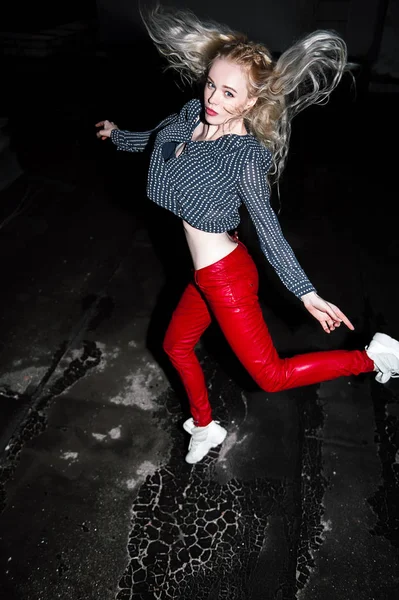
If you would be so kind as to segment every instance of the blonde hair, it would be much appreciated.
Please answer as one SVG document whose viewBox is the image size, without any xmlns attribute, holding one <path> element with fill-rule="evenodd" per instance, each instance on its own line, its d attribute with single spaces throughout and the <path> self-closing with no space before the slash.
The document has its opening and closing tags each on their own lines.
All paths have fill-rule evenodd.
<svg viewBox="0 0 399 600">
<path fill-rule="evenodd" d="M 193 84 L 198 82 L 206 76 L 213 61 L 217 58 L 224 58 L 242 66 L 248 77 L 248 96 L 257 98 L 254 106 L 242 114 L 246 127 L 262 144 L 271 150 L 273 157 L 272 173 L 277 181 L 284 168 L 289 146 L 292 118 L 309 105 L 325 103 L 345 71 L 351 67 L 347 61 L 347 50 L 345 42 L 334 31 L 318 30 L 298 40 L 275 61 L 267 48 L 262 44 L 250 41 L 244 34 L 212 21 L 202 22 L 189 10 L 166 10 L 158 5 L 146 14 L 140 11 L 145 26 L 157 49 L 168 61 L 167 67 L 178 71 L 183 81 Z"/>
</svg>

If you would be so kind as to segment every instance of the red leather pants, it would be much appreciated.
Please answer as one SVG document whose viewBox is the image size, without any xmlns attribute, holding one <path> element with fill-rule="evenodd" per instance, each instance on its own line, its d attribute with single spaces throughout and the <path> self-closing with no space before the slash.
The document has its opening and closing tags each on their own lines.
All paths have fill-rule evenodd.
<svg viewBox="0 0 399 600">
<path fill-rule="evenodd" d="M 341 350 L 312 352 L 284 359 L 279 357 L 273 343 L 258 302 L 258 273 L 255 265 L 243 244 L 239 244 L 230 254 L 213 264 L 194 272 L 195 283 L 190 283 L 185 290 L 173 315 L 164 340 L 164 348 L 181 377 L 189 398 L 191 412 L 196 426 L 205 426 L 212 420 L 210 403 L 202 369 L 193 349 L 211 321 L 211 314 L 215 317 L 233 351 L 258 385 L 265 391 L 273 392 L 316 383 L 346 375 L 356 375 L 360 373 L 373 371 L 374 364 L 364 351 L 349 351 Z"/>
</svg>

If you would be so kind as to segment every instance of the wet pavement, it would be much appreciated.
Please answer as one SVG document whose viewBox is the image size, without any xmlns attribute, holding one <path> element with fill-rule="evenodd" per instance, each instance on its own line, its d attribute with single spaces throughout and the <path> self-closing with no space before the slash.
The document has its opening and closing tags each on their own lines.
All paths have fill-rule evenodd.
<svg viewBox="0 0 399 600">
<path fill-rule="evenodd" d="M 392 380 L 382 387 L 368 374 L 274 394 L 260 391 L 234 358 L 214 324 L 197 346 L 209 386 L 214 415 L 229 431 L 225 443 L 196 466 L 184 463 L 188 439 L 181 426 L 189 411 L 178 379 L 161 350 L 162 335 L 192 268 L 178 220 L 145 199 L 146 156 L 116 152 L 112 145 L 95 140 L 93 123 L 107 117 L 123 127 L 145 129 L 179 107 L 190 94 L 178 91 L 168 76 L 156 110 L 142 114 L 142 97 L 123 92 L 132 57 L 116 53 L 107 57 L 83 57 L 79 60 L 9 61 L 7 69 L 18 81 L 7 95 L 11 137 L 25 174 L 0 194 L 2 275 L 0 365 L 1 428 L 0 433 L 0 589 L 5 600 L 189 600 L 353 600 L 397 600 L 399 596 L 399 382 Z M 261 276 L 260 302 L 277 348 L 284 355 L 310 350 L 364 347 L 377 329 L 399 338 L 396 277 L 399 252 L 395 206 L 386 146 L 392 136 L 396 97 L 382 94 L 368 95 L 359 87 L 357 99 L 345 85 L 328 106 L 308 110 L 294 126 L 290 161 L 281 188 L 281 222 L 287 238 L 320 294 L 340 306 L 356 325 L 355 333 L 341 329 L 327 337 L 264 262 L 245 213 L 239 235 L 254 254 Z M 160 79 L 146 78 L 147 94 L 157 94 Z"/>
</svg>

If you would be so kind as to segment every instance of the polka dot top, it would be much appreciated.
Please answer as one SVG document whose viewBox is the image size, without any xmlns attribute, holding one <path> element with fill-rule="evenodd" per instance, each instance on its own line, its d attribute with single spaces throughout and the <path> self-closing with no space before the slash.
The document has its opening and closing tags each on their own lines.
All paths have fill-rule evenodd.
<svg viewBox="0 0 399 600">
<path fill-rule="evenodd" d="M 240 221 L 238 207 L 244 203 L 255 226 L 262 251 L 286 287 L 298 297 L 315 290 L 299 264 L 291 248 L 283 235 L 277 218 L 270 204 L 270 192 L 266 177 L 271 164 L 272 154 L 252 135 L 227 134 L 214 140 L 191 140 L 194 129 L 199 123 L 202 107 L 200 99 L 193 99 L 184 105 L 180 113 L 168 117 L 154 129 L 146 132 L 112 131 L 111 138 L 118 149 L 135 152 L 144 151 L 152 141 L 153 146 L 148 174 L 147 193 L 151 200 L 177 215 L 195 228 L 208 232 L 220 233 L 235 229 Z M 176 158 L 175 149 L 181 143 L 185 144 L 182 153 Z"/>
</svg>

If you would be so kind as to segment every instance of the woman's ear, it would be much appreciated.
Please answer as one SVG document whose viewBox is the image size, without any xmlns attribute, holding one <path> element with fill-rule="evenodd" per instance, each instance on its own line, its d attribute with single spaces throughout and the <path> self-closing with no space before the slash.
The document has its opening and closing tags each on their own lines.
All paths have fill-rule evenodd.
<svg viewBox="0 0 399 600">
<path fill-rule="evenodd" d="M 252 108 L 255 104 L 257 100 L 257 97 L 252 97 L 254 98 L 250 98 L 246 104 L 245 109 L 246 111 Z"/>
</svg>

